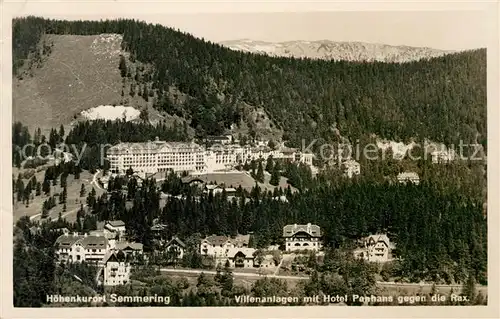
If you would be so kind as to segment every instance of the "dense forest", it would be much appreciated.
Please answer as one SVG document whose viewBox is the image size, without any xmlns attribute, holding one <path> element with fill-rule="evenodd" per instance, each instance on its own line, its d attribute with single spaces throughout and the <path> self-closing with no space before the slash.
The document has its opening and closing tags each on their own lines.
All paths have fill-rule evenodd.
<svg viewBox="0 0 500 319">
<path fill-rule="evenodd" d="M 411 63 L 365 63 L 272 57 L 233 51 L 224 47 L 166 27 L 132 20 L 94 21 L 63 21 L 30 17 L 13 20 L 13 71 L 17 72 L 44 34 L 94 35 L 104 33 L 118 33 L 124 36 L 122 48 L 130 53 L 130 59 L 153 65 L 153 72 L 149 75 L 156 98 L 155 107 L 173 113 L 178 113 L 179 109 L 173 106 L 166 93 L 171 86 L 192 97 L 182 108 L 183 114 L 200 133 L 219 133 L 241 117 L 240 110 L 236 106 L 239 101 L 256 107 L 263 107 L 270 118 L 286 132 L 284 138 L 299 146 L 301 139 L 309 140 L 320 137 L 328 141 L 334 138 L 336 130 L 353 141 L 364 135 L 374 133 L 383 138 L 408 141 L 413 138 L 428 138 L 434 141 L 458 145 L 458 141 L 486 144 L 486 49 L 480 49 Z"/>
<path fill-rule="evenodd" d="M 404 265 L 398 262 L 386 264 L 381 268 L 354 258 L 351 252 L 343 248 L 327 247 L 323 258 L 319 261 L 314 255 L 306 256 L 303 262 L 311 272 L 309 280 L 302 280 L 294 285 L 287 281 L 275 278 L 264 278 L 257 280 L 249 287 L 245 287 L 233 277 L 232 269 L 216 267 L 216 275 L 200 274 L 194 284 L 185 277 L 170 277 L 160 273 L 151 254 L 148 264 L 135 264 L 131 278 L 135 284 L 108 288 L 97 285 L 95 281 L 96 269 L 93 264 L 54 264 L 54 241 L 62 233 L 56 229 L 66 227 L 71 230 L 77 230 L 78 226 L 61 219 L 56 221 L 32 222 L 27 217 L 17 221 L 15 230 L 14 271 L 14 306 L 21 307 L 66 306 L 77 306 L 84 307 L 93 305 L 84 302 L 77 304 L 47 303 L 46 295 L 56 294 L 72 296 L 116 293 L 120 295 L 161 295 L 170 296 L 171 302 L 167 306 L 232 306 L 257 305 L 237 302 L 236 296 L 248 295 L 259 297 L 279 296 L 284 297 L 298 297 L 298 302 L 287 303 L 286 305 L 304 305 L 303 296 L 358 294 L 358 295 L 385 294 L 376 285 L 376 278 L 379 274 L 384 278 L 388 276 L 400 275 L 404 271 Z M 446 305 L 465 305 L 470 304 L 483 305 L 487 303 L 486 297 L 480 292 L 476 291 L 476 279 L 471 275 L 474 269 L 469 269 L 466 280 L 462 284 L 462 293 L 469 297 L 470 303 L 452 302 L 448 296 Z M 437 291 L 433 287 L 427 295 L 427 302 L 416 302 L 414 305 L 430 305 L 429 297 Z M 127 302 L 121 302 L 116 304 L 107 302 L 104 306 L 138 306 Z M 351 299 L 345 302 L 349 305 L 361 305 Z M 406 291 L 398 291 L 398 296 L 410 294 Z M 371 305 L 388 305 L 383 303 L 370 302 Z M 395 297 L 391 305 L 398 305 Z M 163 302 L 152 306 L 166 306 Z M 267 303 L 262 305 L 272 306 L 277 304 Z M 187 255 L 191 254 L 188 248 Z"/>
<path fill-rule="evenodd" d="M 397 246 L 396 255 L 401 258 L 400 276 L 414 281 L 431 280 L 450 282 L 463 282 L 471 272 L 479 283 L 487 283 L 487 225 L 482 202 L 462 195 L 457 188 L 449 185 L 445 187 L 436 180 L 424 180 L 418 185 L 408 185 L 374 182 L 367 179 L 352 180 L 347 178 L 338 178 L 335 183 L 324 183 L 324 177 L 311 178 L 307 189 L 294 193 L 289 189 L 277 189 L 273 192 L 266 192 L 256 186 L 249 192 L 238 187 L 235 197 L 229 198 L 225 192 L 216 195 L 203 193 L 196 187 L 183 184 L 176 174 L 170 173 L 160 185 L 152 179 L 146 180 L 139 186 L 135 178 L 126 176 L 109 180 L 108 193 L 97 197 L 95 191 L 89 191 L 86 201 L 88 208 L 79 210 L 76 228 L 79 232 L 94 229 L 96 221 L 119 219 L 125 221 L 130 239 L 144 243 L 146 250 L 153 250 L 154 235 L 150 227 L 157 223 L 166 224 L 162 237 L 178 236 L 185 239 L 196 233 L 202 237 L 213 234 L 230 235 L 254 233 L 255 247 L 266 247 L 271 244 L 282 244 L 281 231 L 286 224 L 297 223 L 315 223 L 321 227 L 325 246 L 332 248 L 346 248 L 360 237 L 379 232 L 387 232 Z M 43 184 L 78 172 L 71 162 L 53 167 L 46 172 Z M 161 192 L 182 196 L 162 200 Z M 275 200 L 276 196 L 287 196 L 288 202 Z"/>
</svg>

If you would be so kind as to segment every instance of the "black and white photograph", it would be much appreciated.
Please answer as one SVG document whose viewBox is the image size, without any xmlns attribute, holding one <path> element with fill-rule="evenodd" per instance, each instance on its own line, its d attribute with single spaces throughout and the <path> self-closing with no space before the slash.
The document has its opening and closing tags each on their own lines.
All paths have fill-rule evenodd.
<svg viewBox="0 0 500 319">
<path fill-rule="evenodd" d="M 244 316 L 247 309 L 270 307 L 283 308 L 367 309 L 411 307 L 402 315 L 434 306 L 470 314 L 498 303 L 491 291 L 492 273 L 499 270 L 488 266 L 491 238 L 491 209 L 491 159 L 490 102 L 491 83 L 498 85 L 498 70 L 490 74 L 491 59 L 497 59 L 498 36 L 490 10 L 348 10 L 311 11 L 195 12 L 169 12 L 167 4 L 156 11 L 120 14 L 118 1 L 110 10 L 50 14 L 48 7 L 41 14 L 21 7 L 1 24 L 8 27 L 10 60 L 2 59 L 2 79 L 9 78 L 9 112 L 5 114 L 2 214 L 2 241 L 10 246 L 2 267 L 11 267 L 12 278 L 1 280 L 12 292 L 8 307 L 19 308 L 225 308 L 236 308 L 235 316 Z"/>
</svg>

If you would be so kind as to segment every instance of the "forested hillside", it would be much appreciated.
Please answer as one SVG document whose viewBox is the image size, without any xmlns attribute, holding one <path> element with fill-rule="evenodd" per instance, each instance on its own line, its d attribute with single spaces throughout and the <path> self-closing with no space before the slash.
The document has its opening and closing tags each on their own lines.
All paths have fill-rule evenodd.
<svg viewBox="0 0 500 319">
<path fill-rule="evenodd" d="M 330 142 L 335 136 L 336 129 L 353 141 L 364 135 L 374 133 L 383 138 L 395 140 L 424 139 L 458 145 L 459 140 L 469 143 L 479 142 L 486 145 L 486 49 L 480 49 L 417 62 L 403 63 L 363 63 L 339 61 L 335 62 L 259 55 L 234 51 L 221 46 L 163 26 L 130 20 L 98 21 L 60 21 L 29 17 L 15 20 L 13 27 L 13 64 L 15 73 L 45 33 L 87 35 L 106 33 L 123 33 L 122 48 L 130 53 L 130 60 L 151 64 L 154 70 L 148 75 L 155 97 L 155 107 L 171 113 L 179 114 L 179 105 L 174 105 L 167 93 L 171 86 L 192 97 L 181 105 L 181 112 L 200 135 L 220 133 L 232 124 L 240 121 L 242 111 L 237 105 L 244 102 L 254 107 L 262 107 L 275 124 L 285 131 L 284 138 L 299 146 L 301 139 L 311 140 L 319 137 Z"/>
</svg>

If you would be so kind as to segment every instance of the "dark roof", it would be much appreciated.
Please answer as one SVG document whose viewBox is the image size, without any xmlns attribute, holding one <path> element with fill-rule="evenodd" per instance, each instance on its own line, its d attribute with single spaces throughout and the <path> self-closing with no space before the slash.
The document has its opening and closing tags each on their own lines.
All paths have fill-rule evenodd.
<svg viewBox="0 0 500 319">
<path fill-rule="evenodd" d="M 300 232 L 304 232 L 308 234 L 312 237 L 321 237 L 320 227 L 309 223 L 310 224 L 302 225 L 296 225 L 298 224 L 288 225 L 284 226 L 283 231 L 283 237 L 291 237 Z"/>
<path fill-rule="evenodd" d="M 78 242 L 85 248 L 93 248 L 102 249 L 107 247 L 108 242 L 107 238 L 106 238 L 102 236 L 85 236 Z"/>
<path fill-rule="evenodd" d="M 216 235 L 213 235 L 206 238 L 204 239 L 207 241 L 212 245 L 214 246 L 218 246 L 225 243 L 229 240 L 229 237 Z"/>
<path fill-rule="evenodd" d="M 120 252 L 111 251 L 106 254 L 103 260 L 105 264 L 109 262 L 120 262 L 125 261 L 126 257 L 123 252 L 119 251 Z"/>
<path fill-rule="evenodd" d="M 239 253 L 243 254 L 245 257 L 246 258 L 254 259 L 252 258 L 254 258 L 253 254 L 255 253 L 256 249 L 252 248 L 232 248 L 228 250 L 227 257 L 232 258 L 233 258 Z"/>
<path fill-rule="evenodd" d="M 82 245 L 83 247 L 87 249 L 91 248 L 96 249 L 103 249 L 107 247 L 108 241 L 106 237 L 102 236 L 84 235 L 65 234 L 58 237 L 55 244 L 56 244 L 61 248 L 68 248 L 77 243 Z"/>
<path fill-rule="evenodd" d="M 132 242 L 128 242 L 122 241 L 124 242 L 117 242 L 115 246 L 116 250 L 125 250 L 129 249 L 136 250 L 143 250 L 143 245 L 142 243 Z"/>
<path fill-rule="evenodd" d="M 84 237 L 80 235 L 74 235 L 64 234 L 60 236 L 59 236 L 56 241 L 55 244 L 59 246 L 61 248 L 68 248 L 70 247 L 75 243 L 82 238 Z"/>
<path fill-rule="evenodd" d="M 185 246 L 186 246 L 184 242 L 179 239 L 178 237 L 175 237 L 173 238 L 168 242 L 166 246 L 168 247 L 169 246 L 175 243 L 179 246 L 183 248 L 185 248 Z"/>
<path fill-rule="evenodd" d="M 109 224 L 114 227 L 118 227 L 125 226 L 125 223 L 121 220 L 113 220 L 111 221 L 107 221 L 107 224 Z"/>
</svg>

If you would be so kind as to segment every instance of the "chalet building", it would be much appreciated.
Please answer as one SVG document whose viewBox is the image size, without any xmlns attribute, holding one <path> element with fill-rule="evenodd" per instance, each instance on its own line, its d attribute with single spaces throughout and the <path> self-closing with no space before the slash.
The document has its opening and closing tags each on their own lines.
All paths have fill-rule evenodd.
<svg viewBox="0 0 500 319">
<path fill-rule="evenodd" d="M 228 252 L 226 257 L 229 262 L 229 267 L 234 268 L 250 268 L 255 266 L 255 260 L 254 254 L 256 250 L 253 248 L 231 248 Z M 219 262 L 223 267 L 225 264 L 225 259 L 221 259 Z"/>
<path fill-rule="evenodd" d="M 235 248 L 244 248 L 248 247 L 249 239 L 250 235 L 241 235 L 231 238 L 226 236 L 222 236 L 212 235 L 202 240 L 200 247 L 200 254 L 207 256 L 212 256 L 216 258 L 225 258 L 229 252 L 230 249 Z"/>
<path fill-rule="evenodd" d="M 399 173 L 397 177 L 398 182 L 402 184 L 406 184 L 409 182 L 418 185 L 420 181 L 418 174 L 414 172 L 402 172 L 404 173 Z"/>
<path fill-rule="evenodd" d="M 361 240 L 361 247 L 355 250 L 354 253 L 355 257 L 360 258 L 366 260 L 370 262 L 378 262 L 383 263 L 392 260 L 392 252 L 395 247 L 395 245 L 391 242 L 386 234 L 377 234 L 375 235 L 371 235 Z"/>
<path fill-rule="evenodd" d="M 105 222 L 104 227 L 104 231 L 110 232 L 111 233 L 117 235 L 119 239 L 123 238 L 125 236 L 126 232 L 126 227 L 124 222 L 120 220 L 111 220 L 113 221 L 109 221 Z"/>
<path fill-rule="evenodd" d="M 177 253 L 177 257 L 178 259 L 182 259 L 184 255 L 184 252 L 186 247 L 185 243 L 178 238 L 179 237 L 173 237 L 166 245 L 166 251 L 176 251 Z"/>
<path fill-rule="evenodd" d="M 81 261 L 100 263 L 102 262 L 106 254 L 110 251 L 111 247 L 107 238 L 103 236 L 94 236 L 86 234 L 80 234 L 74 233 L 72 234 L 64 234 L 57 238 L 55 245 L 56 247 L 56 255 L 59 262 L 83 262 Z"/>
<path fill-rule="evenodd" d="M 308 250 L 312 250 L 316 251 L 320 250 L 322 246 L 321 239 L 321 234 L 319 226 L 309 223 L 305 225 L 286 225 L 283 229 L 283 236 L 285 239 L 285 251 Z"/>
<path fill-rule="evenodd" d="M 104 267 L 103 271 L 104 275 L 104 279 L 103 286 L 112 286 L 123 285 L 129 283 L 130 279 L 131 266 L 125 253 L 121 252 L 116 252 L 114 251 L 107 254 L 104 260 Z"/>
</svg>

